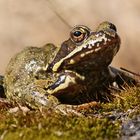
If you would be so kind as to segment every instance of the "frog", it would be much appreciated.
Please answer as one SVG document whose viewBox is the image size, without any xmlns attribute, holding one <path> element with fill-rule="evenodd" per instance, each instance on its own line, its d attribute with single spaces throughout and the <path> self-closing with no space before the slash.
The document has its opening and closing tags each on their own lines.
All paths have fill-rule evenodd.
<svg viewBox="0 0 140 140">
<path fill-rule="evenodd" d="M 28 47 L 23 50 L 14 56 L 10 61 L 6 69 L 4 77 L 4 86 L 6 98 L 14 101 L 19 102 L 33 108 L 37 108 L 41 106 L 49 107 L 53 107 L 62 104 L 78 105 L 94 101 L 108 101 L 111 96 L 109 86 L 116 82 L 118 86 L 118 85 L 122 85 L 122 81 L 120 82 L 121 77 L 116 81 L 118 75 L 131 79 L 126 75 L 120 71 L 110 66 L 111 63 L 114 57 L 117 53 L 119 51 L 121 42 L 115 25 L 110 22 L 106 21 L 103 22 L 93 31 L 85 25 L 78 25 L 73 28 L 70 32 L 69 38 L 65 41 L 59 46 L 55 46 L 54 44 L 50 43 L 45 45 L 41 47 Z"/>
</svg>

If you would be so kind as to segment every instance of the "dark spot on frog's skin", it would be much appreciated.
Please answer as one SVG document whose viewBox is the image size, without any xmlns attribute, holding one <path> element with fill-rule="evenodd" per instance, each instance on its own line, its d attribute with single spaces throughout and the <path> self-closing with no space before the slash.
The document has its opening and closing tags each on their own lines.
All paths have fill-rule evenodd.
<svg viewBox="0 0 140 140">
<path fill-rule="evenodd" d="M 94 45 L 90 44 L 91 47 L 94 47 L 92 46 Z"/>
<path fill-rule="evenodd" d="M 89 46 L 89 44 L 87 44 L 86 47 L 87 49 Z"/>
</svg>

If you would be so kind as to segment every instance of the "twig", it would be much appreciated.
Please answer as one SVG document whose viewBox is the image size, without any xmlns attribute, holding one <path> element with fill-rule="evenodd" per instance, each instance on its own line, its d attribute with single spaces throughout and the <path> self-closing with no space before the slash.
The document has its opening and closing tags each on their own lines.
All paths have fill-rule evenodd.
<svg viewBox="0 0 140 140">
<path fill-rule="evenodd" d="M 119 68 L 122 70 L 128 72 L 135 75 L 135 76 L 139 76 L 140 78 L 140 74 L 133 72 L 122 67 Z"/>
</svg>

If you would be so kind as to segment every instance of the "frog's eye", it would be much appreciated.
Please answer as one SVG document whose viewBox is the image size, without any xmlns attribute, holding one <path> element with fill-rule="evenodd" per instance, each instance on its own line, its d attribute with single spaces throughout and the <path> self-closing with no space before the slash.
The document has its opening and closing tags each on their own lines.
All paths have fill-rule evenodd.
<svg viewBox="0 0 140 140">
<path fill-rule="evenodd" d="M 71 40 L 75 43 L 80 43 L 84 41 L 82 40 L 85 40 L 90 33 L 90 29 L 85 26 L 78 26 L 76 27 L 72 30 L 70 34 Z"/>
<path fill-rule="evenodd" d="M 76 43 L 82 42 L 84 40 L 85 36 L 85 34 L 79 30 L 75 31 L 71 34 L 71 36 L 72 40 Z"/>
</svg>

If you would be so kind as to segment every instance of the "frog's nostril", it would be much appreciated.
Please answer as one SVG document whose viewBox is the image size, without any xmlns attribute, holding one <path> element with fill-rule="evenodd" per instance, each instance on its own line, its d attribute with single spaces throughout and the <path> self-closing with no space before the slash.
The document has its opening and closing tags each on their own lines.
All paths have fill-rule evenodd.
<svg viewBox="0 0 140 140">
<path fill-rule="evenodd" d="M 111 23 L 110 24 L 110 28 L 117 32 L 117 29 L 115 25 Z"/>
</svg>

